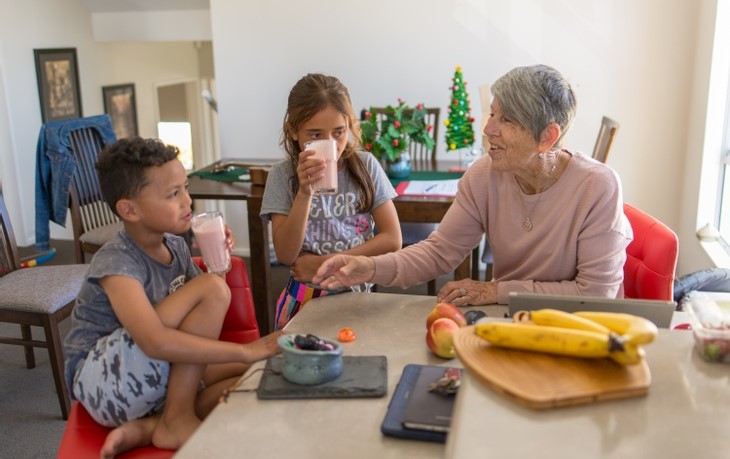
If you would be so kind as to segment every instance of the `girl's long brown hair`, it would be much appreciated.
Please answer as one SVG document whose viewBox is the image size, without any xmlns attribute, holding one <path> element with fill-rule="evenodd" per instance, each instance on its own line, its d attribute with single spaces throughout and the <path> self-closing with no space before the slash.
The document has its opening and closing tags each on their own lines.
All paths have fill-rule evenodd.
<svg viewBox="0 0 730 459">
<path fill-rule="evenodd" d="M 293 170 L 296 171 L 299 154 L 302 151 L 298 142 L 294 140 L 291 133 L 298 131 L 302 124 L 310 119 L 319 112 L 330 106 L 345 116 L 349 128 L 350 136 L 346 147 L 341 156 L 346 170 L 353 179 L 355 187 L 358 192 L 358 211 L 364 212 L 370 209 L 373 203 L 375 191 L 373 182 L 364 163 L 357 152 L 360 148 L 361 131 L 355 117 L 348 90 L 340 80 L 334 77 L 321 74 L 307 74 L 298 81 L 291 90 L 288 99 L 287 111 L 284 118 L 281 140 L 280 144 L 288 154 Z M 295 172 L 290 179 L 290 185 L 293 193 L 297 193 L 299 186 L 298 177 Z"/>
</svg>

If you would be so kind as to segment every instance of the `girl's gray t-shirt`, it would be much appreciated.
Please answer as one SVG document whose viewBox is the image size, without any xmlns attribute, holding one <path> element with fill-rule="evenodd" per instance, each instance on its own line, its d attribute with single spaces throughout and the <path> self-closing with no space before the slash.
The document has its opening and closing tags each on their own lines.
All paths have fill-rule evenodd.
<svg viewBox="0 0 730 459">
<path fill-rule="evenodd" d="M 374 183 L 375 193 L 372 207 L 366 212 L 357 212 L 357 190 L 354 186 L 351 175 L 344 169 L 338 171 L 338 188 L 335 194 L 329 195 L 313 196 L 302 250 L 319 255 L 325 255 L 344 251 L 361 244 L 374 236 L 375 223 L 371 213 L 379 206 L 397 196 L 382 167 L 370 153 L 361 152 L 357 153 L 363 161 Z M 295 173 L 288 158 L 275 163 L 269 172 L 260 215 L 264 218 L 270 219 L 272 214 L 288 215 L 295 197 L 290 185 L 290 179 Z"/>
</svg>

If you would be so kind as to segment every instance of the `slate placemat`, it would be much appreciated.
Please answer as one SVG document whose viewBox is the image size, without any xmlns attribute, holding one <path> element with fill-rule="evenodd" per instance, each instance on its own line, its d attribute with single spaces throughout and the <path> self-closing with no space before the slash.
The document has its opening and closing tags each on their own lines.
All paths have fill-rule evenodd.
<svg viewBox="0 0 730 459">
<path fill-rule="evenodd" d="M 280 374 L 264 371 L 257 390 L 258 399 L 294 399 L 317 398 L 343 398 L 384 397 L 387 392 L 387 360 L 385 356 L 343 356 L 343 373 L 336 379 L 322 384 L 310 386 L 300 385 L 289 382 Z M 265 368 L 280 371 L 283 364 L 283 358 L 279 356 L 268 359 Z"/>
</svg>

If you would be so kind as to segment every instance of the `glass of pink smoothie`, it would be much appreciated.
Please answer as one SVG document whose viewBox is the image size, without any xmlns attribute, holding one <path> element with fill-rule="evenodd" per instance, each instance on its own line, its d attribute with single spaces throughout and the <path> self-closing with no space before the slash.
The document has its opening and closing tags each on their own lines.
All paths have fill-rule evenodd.
<svg viewBox="0 0 730 459">
<path fill-rule="evenodd" d="M 304 145 L 306 150 L 313 150 L 317 153 L 312 157 L 322 159 L 325 161 L 324 177 L 312 185 L 312 190 L 315 195 L 332 194 L 336 193 L 338 185 L 337 174 L 338 174 L 337 167 L 338 154 L 336 141 L 331 139 L 323 139 L 310 142 Z"/>
<path fill-rule="evenodd" d="M 199 249 L 208 272 L 216 274 L 224 274 L 231 268 L 230 255 L 226 242 L 225 230 L 222 213 L 218 211 L 211 211 L 194 215 L 192 221 L 192 230 Z"/>
</svg>

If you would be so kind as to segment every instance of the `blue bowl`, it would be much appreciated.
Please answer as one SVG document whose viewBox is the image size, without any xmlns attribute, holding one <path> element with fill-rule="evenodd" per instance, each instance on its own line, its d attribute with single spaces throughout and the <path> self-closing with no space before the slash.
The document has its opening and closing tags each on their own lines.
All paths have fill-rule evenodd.
<svg viewBox="0 0 730 459">
<path fill-rule="evenodd" d="M 334 350 L 304 350 L 296 348 L 294 341 L 295 335 L 283 335 L 277 339 L 282 350 L 283 360 L 282 374 L 285 379 L 293 383 L 301 385 L 316 385 L 336 379 L 342 373 L 343 365 L 343 347 L 336 341 L 324 340 L 334 346 Z"/>
</svg>

